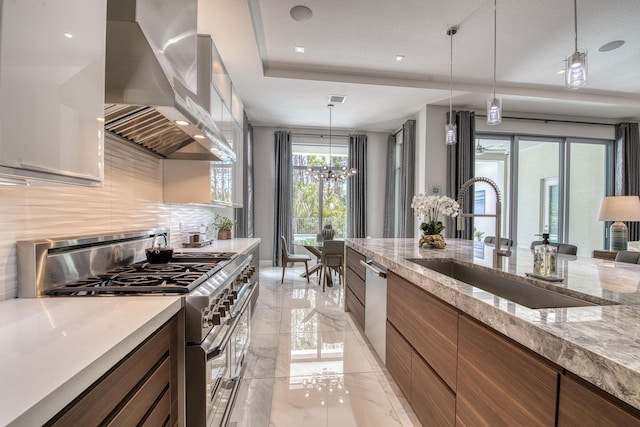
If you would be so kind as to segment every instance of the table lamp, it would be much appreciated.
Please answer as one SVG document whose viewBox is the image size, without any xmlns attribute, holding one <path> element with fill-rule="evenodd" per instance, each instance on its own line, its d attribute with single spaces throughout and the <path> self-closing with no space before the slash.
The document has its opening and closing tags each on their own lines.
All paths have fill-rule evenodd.
<svg viewBox="0 0 640 427">
<path fill-rule="evenodd" d="M 600 207 L 598 218 L 599 221 L 614 221 L 610 228 L 610 250 L 627 250 L 627 226 L 621 221 L 640 221 L 640 198 L 637 196 L 612 196 L 603 198 Z"/>
</svg>

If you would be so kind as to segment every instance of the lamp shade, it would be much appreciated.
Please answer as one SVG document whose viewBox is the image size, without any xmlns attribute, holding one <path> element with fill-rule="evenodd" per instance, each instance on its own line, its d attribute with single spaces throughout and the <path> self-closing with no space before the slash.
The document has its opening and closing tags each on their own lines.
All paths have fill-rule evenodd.
<svg viewBox="0 0 640 427">
<path fill-rule="evenodd" d="M 640 198 L 637 196 L 611 196 L 603 198 L 600 207 L 598 218 L 599 221 L 640 221 Z"/>
</svg>

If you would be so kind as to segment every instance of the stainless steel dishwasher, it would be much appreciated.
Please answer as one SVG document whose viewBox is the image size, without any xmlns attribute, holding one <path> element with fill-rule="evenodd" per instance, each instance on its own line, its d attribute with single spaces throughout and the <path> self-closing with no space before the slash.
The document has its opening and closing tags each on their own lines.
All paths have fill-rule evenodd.
<svg viewBox="0 0 640 427">
<path fill-rule="evenodd" d="M 366 272 L 365 285 L 366 289 L 365 312 L 365 334 L 373 347 L 382 361 L 385 362 L 386 335 L 387 295 L 387 269 L 371 260 L 359 262 L 366 267 Z"/>
</svg>

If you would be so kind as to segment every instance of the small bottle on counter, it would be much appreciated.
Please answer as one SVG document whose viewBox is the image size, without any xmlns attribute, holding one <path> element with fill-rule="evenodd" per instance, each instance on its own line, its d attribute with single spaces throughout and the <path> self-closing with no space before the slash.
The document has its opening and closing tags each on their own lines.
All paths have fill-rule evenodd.
<svg viewBox="0 0 640 427">
<path fill-rule="evenodd" d="M 543 233 L 542 235 L 543 239 L 542 244 L 534 246 L 534 261 L 533 272 L 535 275 L 547 277 L 555 277 L 557 274 L 557 248 L 549 244 L 549 233 Z"/>
</svg>

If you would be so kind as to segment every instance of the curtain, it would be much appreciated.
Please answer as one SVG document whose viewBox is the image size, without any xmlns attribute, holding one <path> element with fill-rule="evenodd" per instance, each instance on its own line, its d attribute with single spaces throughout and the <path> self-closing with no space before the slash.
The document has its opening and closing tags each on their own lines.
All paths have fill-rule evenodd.
<svg viewBox="0 0 640 427">
<path fill-rule="evenodd" d="M 367 135 L 361 134 L 354 134 L 349 136 L 348 155 L 349 168 L 356 168 L 358 172 L 347 180 L 347 237 L 366 237 L 367 231 L 366 210 L 367 202 L 366 204 L 367 158 Z"/>
<path fill-rule="evenodd" d="M 292 225 L 292 158 L 291 135 L 289 131 L 276 131 L 274 143 L 275 149 L 275 192 L 274 215 L 274 231 L 272 263 L 273 266 L 281 266 L 282 262 L 281 256 L 282 250 L 281 235 L 286 238 L 290 252 L 293 252 L 292 247 L 293 234 Z"/>
<path fill-rule="evenodd" d="M 402 153 L 402 160 L 399 181 L 399 200 L 398 215 L 398 237 L 402 238 L 414 236 L 414 215 L 411 204 L 415 189 L 415 120 L 408 120 L 403 126 Z"/>
<path fill-rule="evenodd" d="M 458 190 L 466 181 L 474 176 L 474 170 L 475 154 L 474 150 L 475 132 L 475 116 L 473 112 L 465 111 L 456 111 L 453 112 L 457 129 L 457 144 L 451 145 L 447 147 L 447 183 L 446 188 L 447 196 L 457 200 Z M 472 218 L 464 218 L 464 231 L 458 231 L 457 228 L 456 220 L 447 217 L 445 233 L 447 237 L 455 237 L 457 230 L 459 238 L 473 240 Z M 465 213 L 471 212 L 473 205 L 473 191 L 468 191 L 463 202 Z M 449 116 L 447 112 L 447 123 L 449 120 Z"/>
<path fill-rule="evenodd" d="M 640 136 L 638 123 L 618 123 L 615 128 L 615 196 L 621 196 L 640 195 Z M 627 222 L 630 242 L 640 240 L 640 222 Z"/>
<path fill-rule="evenodd" d="M 383 226 L 383 237 L 395 237 L 395 207 L 396 167 L 396 138 L 393 134 L 388 136 L 387 149 L 386 171 L 385 190 L 384 221 Z"/>
<path fill-rule="evenodd" d="M 243 154 L 242 158 L 243 176 L 243 186 L 244 190 L 243 197 L 243 208 L 236 208 L 236 222 L 235 233 L 237 237 L 254 237 L 254 191 L 253 168 L 253 130 L 252 126 L 248 124 L 248 118 L 245 112 L 244 114 L 243 139 Z"/>
</svg>

